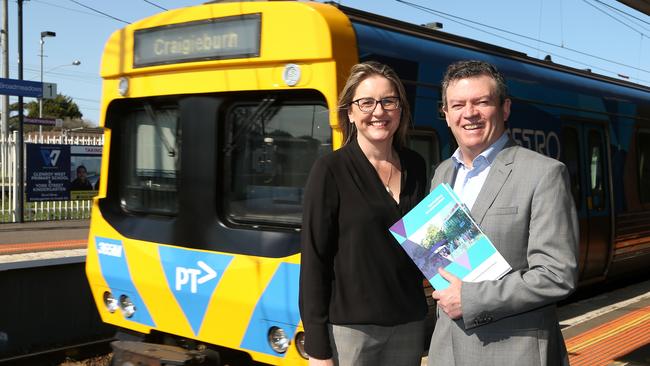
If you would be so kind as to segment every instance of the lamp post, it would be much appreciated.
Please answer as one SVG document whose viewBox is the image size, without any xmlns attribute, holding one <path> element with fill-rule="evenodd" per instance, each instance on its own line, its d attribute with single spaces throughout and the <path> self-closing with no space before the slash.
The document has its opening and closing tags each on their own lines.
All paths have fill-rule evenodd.
<svg viewBox="0 0 650 366">
<path fill-rule="evenodd" d="M 44 53 L 43 55 L 44 38 L 47 37 L 55 37 L 57 33 L 50 31 L 42 31 L 40 35 L 40 79 L 41 85 L 43 82 L 43 61 Z M 42 110 L 43 98 L 42 95 L 40 99 L 39 97 L 39 118 L 42 118 Z"/>
</svg>

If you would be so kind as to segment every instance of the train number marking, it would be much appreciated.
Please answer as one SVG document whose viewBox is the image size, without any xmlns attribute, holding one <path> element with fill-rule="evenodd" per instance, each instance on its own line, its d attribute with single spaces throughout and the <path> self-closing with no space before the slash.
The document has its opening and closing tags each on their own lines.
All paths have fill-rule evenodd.
<svg viewBox="0 0 650 366">
<path fill-rule="evenodd" d="M 122 256 L 122 247 L 123 246 L 114 244 L 103 242 L 99 242 L 98 245 L 98 253 L 104 255 L 106 255 L 114 257 L 118 257 L 118 258 Z"/>
<path fill-rule="evenodd" d="M 210 267 L 203 261 L 198 261 L 197 264 L 199 268 L 194 268 L 176 267 L 175 291 L 181 291 L 183 286 L 189 284 L 191 293 L 197 293 L 198 286 L 207 282 L 217 277 L 217 272 Z M 200 277 L 198 276 L 205 272 L 205 275 Z"/>
</svg>

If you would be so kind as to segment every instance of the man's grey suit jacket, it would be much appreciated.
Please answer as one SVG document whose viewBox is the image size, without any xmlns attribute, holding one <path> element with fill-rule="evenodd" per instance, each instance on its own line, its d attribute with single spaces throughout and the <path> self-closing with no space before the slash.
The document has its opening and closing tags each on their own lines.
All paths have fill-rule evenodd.
<svg viewBox="0 0 650 366">
<path fill-rule="evenodd" d="M 576 212 L 570 191 L 568 172 L 563 163 L 519 146 L 511 139 L 495 159 L 486 180 L 471 211 L 472 216 L 513 269 L 500 280 L 462 284 L 461 298 L 463 317 L 455 322 L 437 307 L 437 321 L 431 344 L 428 365 L 536 365 L 568 365 L 567 352 L 558 322 L 555 303 L 573 292 L 577 282 L 578 224 Z M 437 166 L 431 185 L 432 189 L 444 181 L 453 185 L 455 174 L 454 163 L 449 159 Z"/>
</svg>

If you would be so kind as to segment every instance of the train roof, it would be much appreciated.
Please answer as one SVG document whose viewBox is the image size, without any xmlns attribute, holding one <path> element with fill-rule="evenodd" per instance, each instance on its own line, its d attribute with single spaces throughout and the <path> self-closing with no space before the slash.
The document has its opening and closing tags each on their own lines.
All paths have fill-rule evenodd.
<svg viewBox="0 0 650 366">
<path fill-rule="evenodd" d="M 650 87 L 643 85 L 591 72 L 590 70 L 584 70 L 531 57 L 524 53 L 484 42 L 448 33 L 387 17 L 364 11 L 338 4 L 339 3 L 327 2 L 339 9 L 347 15 L 351 21 L 362 23 L 419 37 L 430 39 L 444 43 L 512 59 L 518 61 L 572 74 L 607 83 L 635 89 L 639 91 L 650 93 Z"/>
<path fill-rule="evenodd" d="M 618 0 L 618 3 L 619 2 L 638 11 L 647 15 L 650 15 L 650 0 Z"/>
</svg>

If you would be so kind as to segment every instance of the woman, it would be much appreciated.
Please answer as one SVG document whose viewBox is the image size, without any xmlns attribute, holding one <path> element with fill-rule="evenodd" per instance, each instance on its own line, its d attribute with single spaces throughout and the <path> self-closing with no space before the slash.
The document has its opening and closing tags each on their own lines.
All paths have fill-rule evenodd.
<svg viewBox="0 0 650 366">
<path fill-rule="evenodd" d="M 422 274 L 387 230 L 424 197 L 426 186 L 425 166 L 422 157 L 404 147 L 410 114 L 403 85 L 394 71 L 387 66 L 374 62 L 355 65 L 339 98 L 339 122 L 345 142 L 342 148 L 321 158 L 314 164 L 306 186 L 301 244 L 300 308 L 305 334 L 305 348 L 310 357 L 310 365 L 362 366 L 367 365 L 420 365 L 423 349 L 426 302 L 422 286 Z"/>
</svg>

